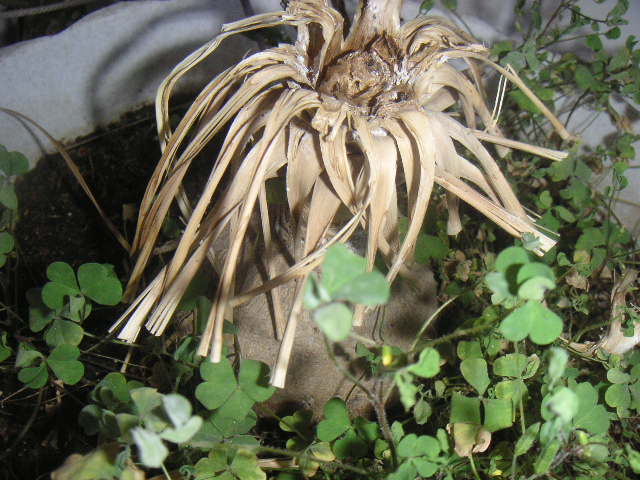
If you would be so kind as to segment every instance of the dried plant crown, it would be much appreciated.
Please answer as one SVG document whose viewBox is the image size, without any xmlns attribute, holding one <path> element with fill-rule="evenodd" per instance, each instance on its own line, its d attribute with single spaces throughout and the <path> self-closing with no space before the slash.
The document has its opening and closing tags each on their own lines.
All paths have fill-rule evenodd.
<svg viewBox="0 0 640 480">
<path fill-rule="evenodd" d="M 401 0 L 361 0 L 348 36 L 343 33 L 343 17 L 323 0 L 290 1 L 286 11 L 263 14 L 224 26 L 221 34 L 180 63 L 159 88 L 156 105 L 163 154 L 143 199 L 132 251 L 138 255 L 127 293 L 135 293 L 171 204 L 176 201 L 187 225 L 172 259 L 134 302 L 114 328 L 127 321 L 119 336 L 133 342 L 144 323 L 153 334 L 163 333 L 191 279 L 206 259 L 219 266 L 220 281 L 199 352 L 219 361 L 222 349 L 222 324 L 237 305 L 295 279 L 297 296 L 287 322 L 278 314 L 276 333 L 283 340 L 272 378 L 274 385 L 283 385 L 298 318 L 303 280 L 319 263 L 327 246 L 362 228 L 367 236 L 366 255 L 370 269 L 378 252 L 389 262 L 388 280 L 393 280 L 411 259 L 435 182 L 446 190 L 449 234 L 457 234 L 462 228 L 458 210 L 460 198 L 516 237 L 530 232 L 539 238 L 541 254 L 555 242 L 537 229 L 514 194 L 490 150 L 503 154 L 514 148 L 558 161 L 566 154 L 503 137 L 497 124 L 499 107 L 490 112 L 481 86 L 485 67 L 493 69 L 520 88 L 542 112 L 564 140 L 571 136 L 541 101 L 535 97 L 512 69 L 493 64 L 483 46 L 441 18 L 423 17 L 400 24 Z M 175 131 L 169 129 L 168 105 L 175 83 L 233 34 L 286 24 L 298 29 L 294 45 L 281 45 L 251 55 L 212 80 L 198 96 Z M 287 201 L 295 228 L 292 266 L 279 272 L 275 263 L 270 208 L 266 193 L 266 181 L 277 176 L 285 177 Z M 236 273 L 248 230 L 257 228 L 264 248 L 264 263 L 271 280 L 249 292 L 236 292 Z M 226 124 L 230 127 L 201 195 L 192 206 L 181 185 L 192 161 Z M 409 219 L 406 234 L 400 239 L 397 220 L 401 213 Z M 214 246 L 226 241 L 225 259 L 216 263 Z M 347 219 L 339 210 L 350 212 Z"/>
</svg>

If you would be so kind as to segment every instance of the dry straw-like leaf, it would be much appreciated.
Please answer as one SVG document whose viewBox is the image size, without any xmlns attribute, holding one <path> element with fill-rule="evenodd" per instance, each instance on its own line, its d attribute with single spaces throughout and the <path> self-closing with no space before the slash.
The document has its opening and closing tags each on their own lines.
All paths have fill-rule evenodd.
<svg viewBox="0 0 640 480">
<path fill-rule="evenodd" d="M 207 259 L 219 267 L 220 280 L 198 353 L 219 361 L 222 350 L 222 325 L 235 306 L 293 279 L 297 282 L 295 302 L 286 322 L 277 292 L 272 295 L 277 313 L 275 334 L 284 339 L 271 382 L 283 386 L 300 310 L 300 291 L 306 277 L 319 263 L 328 244 L 349 239 L 356 229 L 362 228 L 367 235 L 366 258 L 370 269 L 379 252 L 389 264 L 388 281 L 392 281 L 410 262 L 435 183 L 444 188 L 449 212 L 448 233 L 455 234 L 463 228 L 458 211 L 460 198 L 517 238 L 528 232 L 540 238 L 540 254 L 555 243 L 534 225 L 517 199 L 491 151 L 493 146 L 500 156 L 513 148 L 554 160 L 565 158 L 565 153 L 504 138 L 496 122 L 500 108 L 498 102 L 490 113 L 482 86 L 484 68 L 494 69 L 522 90 L 540 110 L 563 139 L 572 138 L 545 105 L 535 97 L 513 70 L 491 62 L 486 49 L 465 33 L 439 18 L 421 17 L 401 25 L 399 14 L 402 0 L 362 0 L 348 35 L 344 37 L 342 16 L 324 0 L 292 0 L 285 11 L 260 15 L 224 26 L 221 34 L 177 65 L 160 87 L 157 97 L 157 120 L 163 153 L 142 201 L 132 253 L 138 257 L 126 293 L 134 297 L 172 203 L 177 202 L 186 225 L 171 261 L 136 299 L 114 328 L 124 325 L 118 336 L 133 342 L 144 324 L 156 335 L 163 334 L 193 276 Z M 253 54 L 213 79 L 198 96 L 174 132 L 170 129 L 168 107 L 175 84 L 231 35 L 284 24 L 298 29 L 294 45 L 282 45 Z M 267 181 L 278 176 L 285 180 L 291 232 L 293 265 L 285 272 L 277 272 L 274 261 L 274 207 L 266 200 Z M 226 124 L 229 129 L 202 192 L 192 204 L 184 192 L 183 181 L 193 161 Z M 269 281 L 250 292 L 236 292 L 236 272 L 249 237 L 260 244 Z M 397 227 L 400 213 L 408 218 L 408 229 L 401 241 Z M 468 66 L 461 71 L 450 63 L 457 58 Z M 221 243 L 226 246 L 223 262 L 216 260 Z"/>
</svg>

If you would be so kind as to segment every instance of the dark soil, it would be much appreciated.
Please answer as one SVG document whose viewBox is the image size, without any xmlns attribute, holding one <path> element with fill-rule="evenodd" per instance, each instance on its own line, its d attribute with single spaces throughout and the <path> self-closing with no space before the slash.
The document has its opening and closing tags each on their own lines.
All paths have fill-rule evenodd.
<svg viewBox="0 0 640 480">
<path fill-rule="evenodd" d="M 44 157 L 34 169 L 18 181 L 17 190 L 20 201 L 19 221 L 16 232 L 23 273 L 21 289 L 43 284 L 47 265 L 55 261 L 65 261 L 75 267 L 87 262 L 112 263 L 120 274 L 127 273 L 128 254 L 109 231 L 61 157 L 57 154 Z M 135 226 L 135 219 L 123 220 L 123 210 L 137 206 L 160 155 L 152 108 L 150 107 L 127 115 L 118 123 L 74 143 L 69 152 L 102 208 L 113 224 L 131 240 Z"/>
</svg>

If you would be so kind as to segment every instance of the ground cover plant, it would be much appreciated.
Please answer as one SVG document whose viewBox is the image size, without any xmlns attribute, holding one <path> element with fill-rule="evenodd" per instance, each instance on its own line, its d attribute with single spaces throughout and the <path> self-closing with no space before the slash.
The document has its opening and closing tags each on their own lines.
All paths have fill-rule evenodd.
<svg viewBox="0 0 640 480">
<path fill-rule="evenodd" d="M 39 287 L 17 295 L 12 283 L 21 262 L 20 244 L 15 239 L 21 206 L 14 184 L 27 174 L 28 162 L 20 153 L 0 149 L 0 253 L 3 319 L 0 334 L 3 409 L 24 415 L 12 431 L 8 412 L 0 429 L 8 445 L 2 457 L 5 478 L 46 477 L 54 467 L 53 479 L 271 479 L 320 478 L 438 479 L 635 478 L 640 472 L 640 314 L 638 310 L 637 241 L 616 217 L 613 209 L 618 193 L 627 187 L 626 171 L 634 167 L 636 135 L 627 114 L 613 99 L 632 105 L 640 100 L 639 50 L 633 36 L 618 51 L 606 51 L 606 40 L 619 37 L 629 2 L 618 0 L 605 18 L 589 18 L 574 0 L 564 0 L 545 18 L 540 1 L 521 0 L 515 9 L 524 42 L 500 41 L 487 52 L 496 73 L 493 114 L 464 88 L 443 89 L 444 107 L 425 120 L 445 141 L 421 145 L 424 128 L 415 126 L 404 111 L 373 119 L 391 134 L 378 136 L 362 123 L 378 108 L 367 89 L 353 93 L 349 101 L 366 99 L 367 110 L 326 124 L 343 131 L 329 148 L 346 150 L 333 178 L 324 157 L 303 153 L 325 167 L 296 187 L 298 198 L 293 200 L 276 179 L 284 164 L 271 165 L 265 144 L 324 141 L 311 135 L 308 125 L 290 120 L 312 107 L 284 109 L 283 120 L 293 131 L 280 140 L 267 119 L 254 115 L 263 105 L 240 88 L 234 91 L 247 102 L 246 115 L 258 122 L 247 126 L 234 166 L 247 168 L 247 158 L 265 171 L 249 185 L 227 179 L 226 191 L 252 191 L 251 201 L 235 192 L 217 214 L 206 197 L 191 210 L 171 176 L 212 132 L 200 127 L 174 164 L 167 151 L 174 147 L 168 123 L 159 123 L 166 179 L 149 187 L 138 225 L 138 247 L 145 227 L 165 242 L 130 270 L 97 260 L 78 264 L 51 262 Z M 218 216 L 234 224 L 232 235 L 254 230 L 268 251 L 276 202 L 296 212 L 306 246 L 297 260 L 307 269 L 298 281 L 296 307 L 303 308 L 325 337 L 328 354 L 335 359 L 336 375 L 344 375 L 370 399 L 372 416 L 353 416 L 343 398 L 328 401 L 319 420 L 303 408 L 278 416 L 261 406 L 276 390 L 268 365 L 233 354 L 234 324 L 221 318 L 215 323 L 221 297 L 233 295 L 234 268 L 223 264 L 219 279 L 229 279 L 226 293 L 191 275 L 200 263 L 188 260 L 181 292 L 168 300 L 170 326 L 158 336 L 140 334 L 137 344 L 127 344 L 106 333 L 108 324 L 121 316 L 125 280 L 131 294 L 150 258 L 162 275 L 181 274 L 187 254 L 205 253 Z M 423 317 L 419 333 L 408 350 L 361 337 L 355 324 L 363 308 L 383 308 L 390 298 L 390 283 L 415 249 L 414 262 L 431 266 L 438 281 L 439 310 Z M 290 12 L 258 18 L 261 23 L 296 23 L 309 38 L 324 37 L 326 51 L 310 51 L 308 60 L 328 55 L 342 34 L 328 35 L 331 25 L 342 25 L 340 1 L 329 20 L 319 2 L 290 2 Z M 580 144 L 572 119 L 579 108 L 610 117 L 618 128 L 606 143 L 591 149 Z M 361 358 L 382 388 L 371 388 L 338 361 L 339 343 L 350 337 L 360 342 L 349 356 Z M 56 462 L 37 471 L 12 463 L 10 457 L 39 443 L 61 452 Z M 356 228 L 362 221 L 370 235 L 362 256 L 331 238 L 312 255 L 321 236 Z M 478 55 L 478 45 L 450 27 L 419 22 L 409 25 L 435 28 L 448 39 L 447 54 Z M 306 81 L 296 80 L 254 95 L 275 109 L 303 92 Z M 399 164 L 380 192 L 370 178 L 383 153 Z M 500 179 L 481 180 L 469 159 L 486 155 L 501 168 Z M 52 415 L 60 417 L 65 427 L 41 439 L 30 435 Z M 215 363 L 205 356 L 214 325 L 231 341 L 219 343 Z M 477 147 L 450 132 L 465 128 L 496 146 Z M 323 221 L 313 219 L 314 201 L 336 206 Z M 255 226 L 231 210 L 242 204 L 248 216 L 256 203 L 260 221 Z M 476 184 L 481 191 L 451 190 L 457 175 Z M 183 259 L 163 261 L 164 245 L 182 248 Z M 579 43 L 585 55 L 553 49 L 569 39 Z M 390 140 L 421 144 L 409 153 L 387 147 Z M 161 301 L 162 280 L 147 279 L 154 302 Z M 509 229 L 507 224 L 489 212 L 515 216 L 523 228 Z M 449 151 L 462 158 L 457 170 L 437 156 Z M 362 138 L 362 152 L 345 140 L 350 127 Z M 597 191 L 591 182 L 606 171 L 611 186 Z M 353 36 L 377 34 L 394 25 L 361 31 L 356 19 Z M 424 156 L 435 159 L 432 165 L 407 168 Z M 307 28 L 307 19 L 322 20 L 323 29 Z M 449 82 L 459 85 L 465 81 L 449 71 Z M 235 28 L 254 28 L 255 21 L 242 21 Z M 398 218 L 390 221 L 378 212 L 388 210 Z M 175 193 L 182 207 L 169 209 Z M 303 229 L 307 224 L 319 228 L 313 235 Z M 477 209 L 458 203 L 452 192 Z M 388 255 L 384 243 L 398 247 Z M 456 2 L 444 2 L 454 13 Z"/>
</svg>

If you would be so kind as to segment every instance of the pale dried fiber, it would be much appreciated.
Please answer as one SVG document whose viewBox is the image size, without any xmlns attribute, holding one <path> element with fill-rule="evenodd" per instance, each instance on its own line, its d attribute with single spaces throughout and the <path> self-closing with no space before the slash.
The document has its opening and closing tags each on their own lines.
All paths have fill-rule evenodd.
<svg viewBox="0 0 640 480">
<path fill-rule="evenodd" d="M 232 318 L 233 308 L 259 294 L 295 279 L 298 294 L 307 276 L 319 263 L 328 245 L 349 239 L 357 228 L 367 233 L 365 255 L 370 269 L 379 252 L 390 267 L 387 276 L 390 282 L 410 264 L 435 183 L 445 188 L 451 235 L 463 228 L 459 212 L 460 198 L 517 238 L 528 232 L 540 238 L 539 254 L 549 249 L 555 241 L 537 228 L 517 199 L 490 149 L 503 155 L 513 148 L 554 160 L 565 158 L 565 153 L 504 138 L 497 124 L 504 87 L 490 112 L 482 84 L 483 68 L 494 69 L 522 90 L 566 141 L 572 137 L 511 68 L 504 68 L 489 60 L 487 48 L 441 18 L 419 18 L 400 25 L 401 0 L 361 0 L 350 32 L 344 37 L 342 17 L 323 0 L 292 0 L 286 10 L 252 17 L 224 26 L 222 33 L 177 65 L 158 90 L 156 105 L 159 136 L 163 153 L 142 201 L 132 253 L 138 257 L 126 293 L 131 299 L 137 291 L 172 203 L 177 202 L 186 226 L 173 257 L 117 323 L 122 340 L 134 341 L 144 322 L 156 336 L 164 332 L 194 274 L 207 258 L 218 268 L 220 279 L 199 352 L 217 362 L 221 355 L 223 318 Z M 284 25 L 298 29 L 294 45 L 282 45 L 251 55 L 212 80 L 195 100 L 174 132 L 170 129 L 168 107 L 175 84 L 233 34 Z M 267 200 L 267 180 L 280 176 L 286 181 L 287 203 L 293 232 L 292 264 L 284 273 L 274 262 L 274 209 Z M 184 180 L 192 162 L 227 124 L 228 132 L 201 195 L 192 202 L 184 193 Z M 283 387 L 299 314 L 299 300 L 290 312 L 281 311 L 277 290 L 272 296 L 277 316 L 274 334 L 283 341 L 271 382 Z M 236 292 L 236 271 L 250 236 L 261 244 L 268 281 L 248 292 Z M 401 240 L 397 225 L 400 213 L 408 218 L 407 232 Z M 221 263 L 211 246 L 225 241 L 226 255 Z M 449 63 L 460 58 L 469 68 L 460 72 Z"/>
</svg>

